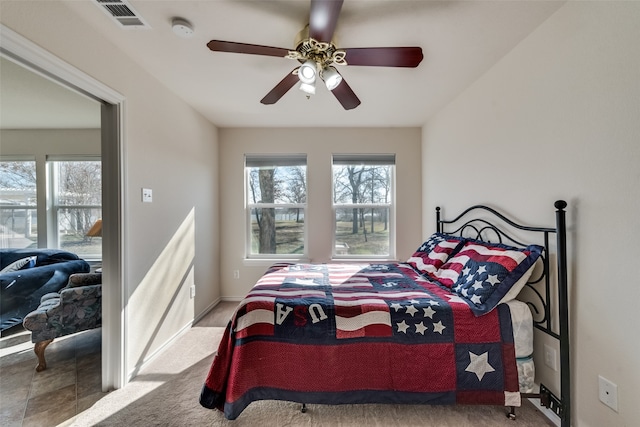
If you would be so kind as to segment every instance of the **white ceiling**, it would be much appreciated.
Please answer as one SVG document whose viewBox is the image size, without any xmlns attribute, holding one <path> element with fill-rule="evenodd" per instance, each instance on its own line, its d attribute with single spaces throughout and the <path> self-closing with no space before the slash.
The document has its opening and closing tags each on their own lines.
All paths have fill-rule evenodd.
<svg viewBox="0 0 640 427">
<path fill-rule="evenodd" d="M 294 37 L 308 21 L 309 0 L 176 0 L 156 1 L 130 0 L 129 3 L 148 25 L 150 29 L 124 29 L 92 1 L 65 1 L 66 6 L 179 96 L 219 127 L 293 127 L 297 126 L 400 127 L 423 126 L 428 118 L 451 101 L 525 38 L 561 6 L 563 1 L 516 0 L 504 1 L 345 0 L 336 30 L 336 46 L 343 47 L 421 46 L 424 54 L 423 62 L 416 69 L 348 66 L 339 71 L 363 103 L 355 109 L 346 112 L 331 93 L 319 86 L 316 94 L 309 99 L 294 86 L 277 104 L 264 106 L 258 101 L 298 64 L 288 59 L 244 54 L 211 52 L 205 44 L 214 39 L 293 49 Z M 172 17 L 181 17 L 191 22 L 195 28 L 194 37 L 187 39 L 176 36 L 171 29 Z"/>
</svg>

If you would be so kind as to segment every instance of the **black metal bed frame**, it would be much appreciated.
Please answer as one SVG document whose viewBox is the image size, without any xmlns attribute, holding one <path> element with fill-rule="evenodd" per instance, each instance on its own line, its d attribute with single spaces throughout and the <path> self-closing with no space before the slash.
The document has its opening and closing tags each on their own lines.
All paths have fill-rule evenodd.
<svg viewBox="0 0 640 427">
<path fill-rule="evenodd" d="M 566 227 L 566 202 L 560 199 L 554 203 L 556 210 L 556 228 L 527 226 L 516 223 L 494 209 L 484 205 L 476 205 L 467 209 L 452 220 L 441 219 L 440 207 L 436 207 L 436 228 L 438 232 L 469 237 L 486 241 L 491 241 L 487 236 L 493 237 L 500 243 L 507 239 L 507 244 L 524 247 L 528 245 L 513 237 L 512 233 L 518 230 L 543 234 L 544 250 L 542 258 L 543 270 L 540 275 L 530 280 L 526 286 L 539 300 L 526 302 L 534 312 L 534 327 L 558 340 L 560 348 L 560 397 L 555 396 L 546 386 L 540 383 L 540 392 L 535 394 L 522 394 L 523 397 L 540 398 L 541 405 L 547 407 L 560 417 L 562 427 L 570 427 L 571 404 L 570 381 L 569 322 L 568 305 Z M 552 301 L 551 290 L 552 272 L 550 268 L 550 238 L 551 234 L 556 234 L 557 292 L 557 318 L 559 331 L 554 331 L 551 324 L 552 314 L 551 305 Z M 493 222 L 495 218 L 500 219 L 505 226 L 513 227 L 514 231 L 507 233 Z M 483 211 L 491 214 L 495 217 L 490 221 L 480 217 L 471 217 L 476 214 L 480 215 Z M 544 283 L 543 294 L 537 289 L 540 283 Z M 515 418 L 514 408 L 511 408 L 510 417 Z M 542 312 L 542 318 L 538 317 Z"/>
</svg>

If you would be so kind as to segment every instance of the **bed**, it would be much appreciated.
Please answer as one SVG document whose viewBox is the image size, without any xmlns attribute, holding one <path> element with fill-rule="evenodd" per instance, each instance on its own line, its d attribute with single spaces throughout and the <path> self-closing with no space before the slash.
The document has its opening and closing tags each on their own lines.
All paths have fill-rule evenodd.
<svg viewBox="0 0 640 427">
<path fill-rule="evenodd" d="M 520 226 L 489 206 L 473 206 L 450 220 L 442 220 L 440 208 L 436 209 L 436 230 L 406 262 L 371 264 L 349 263 L 316 264 L 278 263 L 269 268 L 239 305 L 226 329 L 202 389 L 200 400 L 202 406 L 223 411 L 227 419 L 236 419 L 252 401 L 271 399 L 300 402 L 304 411 L 307 404 L 401 403 L 412 404 L 477 404 L 506 406 L 512 419 L 523 397 L 540 397 L 542 403 L 560 416 L 563 426 L 569 426 L 568 325 L 566 287 L 566 249 L 565 202 L 556 203 L 556 228 Z M 543 385 L 534 394 L 533 327 L 560 340 L 561 368 L 561 390 L 559 398 Z M 557 302 L 559 332 L 552 330 L 551 301 Z M 524 234 L 538 235 L 537 243 L 523 243 L 514 237 Z M 534 297 L 524 302 L 516 299 L 526 287 Z M 554 286 L 558 291 L 557 299 L 550 296 Z M 550 269 L 552 257 L 558 269 Z"/>
</svg>

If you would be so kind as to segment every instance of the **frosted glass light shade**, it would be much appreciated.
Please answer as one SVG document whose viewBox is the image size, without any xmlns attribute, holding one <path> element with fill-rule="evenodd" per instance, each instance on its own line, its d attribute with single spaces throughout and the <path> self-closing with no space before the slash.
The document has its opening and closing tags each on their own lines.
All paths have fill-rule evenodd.
<svg viewBox="0 0 640 427">
<path fill-rule="evenodd" d="M 332 90 L 336 88 L 342 81 L 342 77 L 337 71 L 334 67 L 328 67 L 322 71 L 322 76 L 326 86 L 328 90 Z"/>
</svg>

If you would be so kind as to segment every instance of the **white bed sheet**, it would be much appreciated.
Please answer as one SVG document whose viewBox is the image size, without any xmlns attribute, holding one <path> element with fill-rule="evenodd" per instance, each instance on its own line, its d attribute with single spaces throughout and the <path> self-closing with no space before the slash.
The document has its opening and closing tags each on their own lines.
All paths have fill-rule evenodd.
<svg viewBox="0 0 640 427">
<path fill-rule="evenodd" d="M 515 349 L 517 361 L 520 390 L 521 393 L 530 393 L 534 392 L 535 367 L 533 359 L 533 318 L 529 306 L 524 302 L 517 300 L 512 300 L 507 303 L 510 307 L 513 328 Z"/>
</svg>

